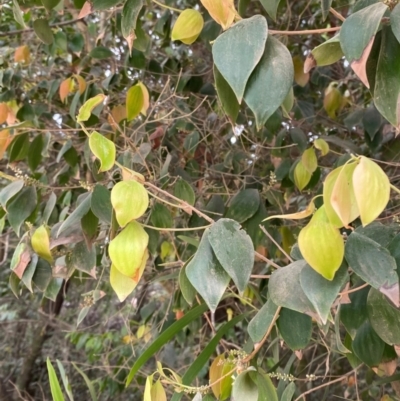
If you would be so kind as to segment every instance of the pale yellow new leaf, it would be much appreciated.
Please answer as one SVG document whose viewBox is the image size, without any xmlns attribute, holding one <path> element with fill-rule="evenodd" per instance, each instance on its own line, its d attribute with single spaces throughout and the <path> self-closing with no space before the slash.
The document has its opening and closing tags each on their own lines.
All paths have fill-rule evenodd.
<svg viewBox="0 0 400 401">
<path fill-rule="evenodd" d="M 305 210 L 299 212 L 283 215 L 276 215 L 270 216 L 262 221 L 265 221 L 276 218 L 289 219 L 297 220 L 298 219 L 302 219 L 310 216 L 314 213 L 315 209 L 315 206 L 313 201 L 312 200 Z"/>
<path fill-rule="evenodd" d="M 307 169 L 303 163 L 301 159 L 297 164 L 294 171 L 294 178 L 296 187 L 301 191 L 306 187 L 310 180 L 312 175 Z"/>
<path fill-rule="evenodd" d="M 31 240 L 31 244 L 34 251 L 42 258 L 46 260 L 51 263 L 53 260 L 50 249 L 50 243 L 49 234 L 47 228 L 43 225 L 37 228 L 32 236 Z"/>
<path fill-rule="evenodd" d="M 330 147 L 329 149 L 329 144 L 323 139 L 321 138 L 315 139 L 313 143 L 315 148 L 321 151 L 322 156 L 324 156 L 329 153 Z"/>
<path fill-rule="evenodd" d="M 237 13 L 234 4 L 233 0 L 201 0 L 201 2 L 205 8 L 206 8 L 210 15 L 217 23 L 221 25 L 224 30 L 228 29 L 232 24 L 234 20 Z"/>
<path fill-rule="evenodd" d="M 202 30 L 204 25 L 204 21 L 202 16 L 197 10 L 191 9 L 186 9 L 181 13 L 176 21 L 172 30 L 171 36 L 172 40 L 179 40 L 188 45 L 193 43 L 197 38 L 200 34 Z"/>
<path fill-rule="evenodd" d="M 317 159 L 314 148 L 311 147 L 304 151 L 302 156 L 301 161 L 307 171 L 312 174 L 316 169 L 317 169 L 318 165 Z"/>
</svg>

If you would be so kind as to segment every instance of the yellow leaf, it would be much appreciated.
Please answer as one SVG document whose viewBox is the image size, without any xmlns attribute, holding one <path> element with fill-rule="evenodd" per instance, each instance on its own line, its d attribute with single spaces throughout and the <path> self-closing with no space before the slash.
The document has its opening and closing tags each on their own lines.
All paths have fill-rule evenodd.
<svg viewBox="0 0 400 401">
<path fill-rule="evenodd" d="M 109 243 L 109 255 L 112 262 L 119 271 L 126 276 L 134 278 L 140 269 L 144 257 L 146 252 L 149 238 L 148 235 L 141 225 L 135 221 L 132 221 Z"/>
<path fill-rule="evenodd" d="M 151 401 L 167 401 L 167 399 L 165 391 L 159 379 L 153 385 L 151 389 Z"/>
<path fill-rule="evenodd" d="M 293 57 L 294 75 L 294 79 L 297 84 L 303 87 L 308 83 L 310 76 L 309 72 L 305 73 L 304 70 L 304 63 L 300 56 L 297 55 Z"/>
<path fill-rule="evenodd" d="M 221 25 L 224 30 L 228 29 L 232 24 L 237 13 L 234 4 L 233 0 L 201 0 L 201 2 L 205 8 L 206 8 L 210 15 L 217 23 Z"/>
<path fill-rule="evenodd" d="M 297 220 L 298 219 L 302 219 L 310 216 L 314 213 L 315 209 L 315 206 L 313 201 L 312 200 L 305 210 L 295 213 L 283 215 L 276 215 L 270 216 L 267 218 L 262 221 L 264 221 L 276 218 L 291 219 Z"/>
<path fill-rule="evenodd" d="M 113 107 L 113 109 L 111 110 L 111 114 L 116 123 L 118 124 L 124 119 L 126 119 L 127 114 L 125 105 L 120 105 Z"/>
<path fill-rule="evenodd" d="M 344 255 L 344 242 L 339 230 L 331 224 L 326 214 L 325 208 L 323 205 L 314 215 L 308 224 L 301 231 L 298 238 L 298 242 L 301 253 L 308 264 L 321 275 L 328 280 L 333 279 L 342 262 Z"/>
<path fill-rule="evenodd" d="M 359 215 L 359 211 L 357 205 L 352 180 L 353 173 L 357 163 L 348 163 L 341 167 L 334 184 L 330 198 L 330 203 L 343 225 L 341 226 L 348 227 L 349 223 L 356 219 Z"/>
<path fill-rule="evenodd" d="M 152 401 L 151 396 L 151 389 L 153 385 L 153 375 L 151 375 L 146 378 L 146 382 L 144 392 L 144 396 L 143 401 Z M 140 326 L 138 330 L 139 333 L 139 330 L 145 326 Z M 138 338 L 140 338 L 139 335 Z"/>
<path fill-rule="evenodd" d="M 93 131 L 89 138 L 89 146 L 92 152 L 100 161 L 100 167 L 99 172 L 103 172 L 109 170 L 114 166 L 116 154 L 115 144 L 111 141 L 96 131 Z"/>
<path fill-rule="evenodd" d="M 83 94 L 86 89 L 86 82 L 83 77 L 77 74 L 75 74 L 74 77 L 76 80 L 78 84 L 78 89 L 80 94 Z"/>
<path fill-rule="evenodd" d="M 74 82 L 72 78 L 67 78 L 60 84 L 59 91 L 59 95 L 62 102 L 65 103 L 65 101 L 70 93 L 73 92 L 74 86 Z"/>
<path fill-rule="evenodd" d="M 315 140 L 314 141 L 313 143 L 315 148 L 321 151 L 322 156 L 324 156 L 329 153 L 329 144 L 324 140 L 320 138 L 319 138 Z"/>
<path fill-rule="evenodd" d="M 174 260 L 175 258 L 175 250 L 172 244 L 167 241 L 163 241 L 161 245 L 161 250 L 160 257 L 162 261 L 164 261 L 168 258 L 170 260 Z"/>
<path fill-rule="evenodd" d="M 121 181 L 114 186 L 111 192 L 111 202 L 115 211 L 118 224 L 123 227 L 131 221 L 137 219 L 143 215 L 147 209 L 149 204 L 149 198 L 148 193 L 142 184 L 133 180 L 128 181 Z"/>
<path fill-rule="evenodd" d="M 121 169 L 121 174 L 124 181 L 131 180 L 135 180 L 139 182 L 140 183 L 144 183 L 145 181 L 145 179 L 143 175 L 137 172 L 120 165 L 119 166 Z"/>
<path fill-rule="evenodd" d="M 318 166 L 317 159 L 314 148 L 308 148 L 308 149 L 304 151 L 302 157 L 301 161 L 307 171 L 312 174 L 317 168 Z"/>
<path fill-rule="evenodd" d="M 294 178 L 296 187 L 301 191 L 306 187 L 310 180 L 312 175 L 306 168 L 301 159 L 297 164 L 294 171 Z"/>
<path fill-rule="evenodd" d="M 130 121 L 136 118 L 141 112 L 144 106 L 144 94 L 142 89 L 140 85 L 136 84 L 130 88 L 127 92 L 126 99 L 126 106 L 127 120 Z"/>
<path fill-rule="evenodd" d="M 9 129 L 5 129 L 0 131 L 0 160 L 1 160 L 6 150 L 12 139 Z"/>
<path fill-rule="evenodd" d="M 42 258 L 46 260 L 51 263 L 53 260 L 50 249 L 50 242 L 49 235 L 48 231 L 44 225 L 37 228 L 32 236 L 31 241 L 32 247 L 35 252 Z"/>
<path fill-rule="evenodd" d="M 77 118 L 77 122 L 81 122 L 86 121 L 90 118 L 91 113 L 95 107 L 99 106 L 102 102 L 103 103 L 106 97 L 104 94 L 98 94 L 92 98 L 88 99 L 83 105 L 80 109 Z"/>
<path fill-rule="evenodd" d="M 110 282 L 111 286 L 117 295 L 121 303 L 133 292 L 141 278 L 143 274 L 146 264 L 148 257 L 148 253 L 146 250 L 143 259 L 139 268 L 133 277 L 129 277 L 123 274 L 112 264 L 110 274 Z"/>
<path fill-rule="evenodd" d="M 172 40 L 179 40 L 188 45 L 193 43 L 197 38 L 200 34 L 202 30 L 204 25 L 204 21 L 202 16 L 197 10 L 191 9 L 186 9 L 181 13 L 176 21 L 172 30 L 171 36 Z"/>
<path fill-rule="evenodd" d="M 23 63 L 28 64 L 30 61 L 30 51 L 28 46 L 24 45 L 15 49 L 14 57 L 14 61 L 19 63 Z"/>
<path fill-rule="evenodd" d="M 141 115 L 142 113 L 145 117 L 149 107 L 150 101 L 149 93 L 147 88 L 143 83 L 139 81 L 137 85 L 141 88 L 143 96 L 143 106 L 141 110 Z"/>
<path fill-rule="evenodd" d="M 9 112 L 8 107 L 6 103 L 0 103 L 0 124 L 2 124 L 6 122 L 7 118 Z"/>
<path fill-rule="evenodd" d="M 215 358 L 210 367 L 209 374 L 209 379 L 210 383 L 215 383 L 211 388 L 213 393 L 217 399 L 222 400 L 227 399 L 230 395 L 232 388 L 232 379 L 230 375 L 221 380 L 220 379 L 231 370 L 236 366 L 229 360 L 225 356 L 225 354 L 221 354 Z"/>
<path fill-rule="evenodd" d="M 337 88 L 335 83 L 331 83 L 325 91 L 325 94 L 323 102 L 324 108 L 330 118 L 335 119 L 336 117 L 336 112 L 340 110 L 342 106 L 342 98 L 343 98 L 340 92 Z"/>
<path fill-rule="evenodd" d="M 353 174 L 353 184 L 355 196 L 360 214 L 360 218 L 364 227 L 374 221 L 382 212 L 385 208 L 389 200 L 390 194 L 390 183 L 388 177 L 380 167 L 380 166 L 371 160 L 363 156 L 361 156 Z"/>
</svg>

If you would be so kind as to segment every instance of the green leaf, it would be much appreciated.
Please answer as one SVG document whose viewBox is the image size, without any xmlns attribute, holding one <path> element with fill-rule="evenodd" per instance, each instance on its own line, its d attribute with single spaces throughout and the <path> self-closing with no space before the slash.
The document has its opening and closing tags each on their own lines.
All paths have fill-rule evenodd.
<svg viewBox="0 0 400 401">
<path fill-rule="evenodd" d="M 54 302 L 56 301 L 57 296 L 61 289 L 64 280 L 61 278 L 52 277 L 47 286 L 44 293 L 44 297 L 49 299 Z"/>
<path fill-rule="evenodd" d="M 241 373 L 237 376 L 233 385 L 232 391 L 232 395 L 231 400 L 235 400 L 258 401 L 259 392 L 257 384 L 253 380 L 250 375 L 251 371 L 246 371 Z"/>
<path fill-rule="evenodd" d="M 383 2 L 377 2 L 350 15 L 343 23 L 340 33 L 340 41 L 342 49 L 347 60 L 351 63 L 354 61 L 360 60 L 363 55 L 364 51 L 377 31 L 379 27 L 382 17 L 388 8 Z"/>
<path fill-rule="evenodd" d="M 382 120 L 381 115 L 375 107 L 372 106 L 366 109 L 362 120 L 363 126 L 368 135 L 371 140 L 372 141 L 373 141 L 380 128 L 382 124 Z"/>
<path fill-rule="evenodd" d="M 244 99 L 246 103 L 255 115 L 257 129 L 260 130 L 265 123 L 281 105 L 284 101 L 292 86 L 294 75 L 294 71 L 292 58 L 287 48 L 277 39 L 270 35 L 267 40 L 262 58 L 252 73 L 245 90 Z"/>
<path fill-rule="evenodd" d="M 329 15 L 329 11 L 332 3 L 332 0 L 321 0 L 322 12 L 323 20 L 325 21 L 328 15 Z"/>
<path fill-rule="evenodd" d="M 95 59 L 101 60 L 113 57 L 115 57 L 115 55 L 109 48 L 102 46 L 97 46 L 90 51 L 89 56 Z"/>
<path fill-rule="evenodd" d="M 297 350 L 305 348 L 308 344 L 311 338 L 312 328 L 312 322 L 311 317 L 305 314 L 285 308 L 282 308 L 279 317 L 277 321 L 277 326 L 282 337 L 285 342 L 289 348 L 293 350 Z"/>
<path fill-rule="evenodd" d="M 225 323 L 221 326 L 196 359 L 185 373 L 182 378 L 182 383 L 185 385 L 190 385 L 206 364 L 210 361 L 211 357 L 218 345 L 220 340 L 227 334 L 229 333 L 234 326 L 245 318 L 248 314 L 242 314 L 235 317 L 231 320 Z M 171 399 L 171 401 L 179 401 L 182 397 L 184 393 L 175 393 Z M 202 399 L 205 401 L 205 398 Z"/>
<path fill-rule="evenodd" d="M 160 350 L 162 346 L 166 344 L 178 333 L 191 322 L 201 316 L 207 309 L 207 304 L 202 304 L 197 306 L 191 310 L 161 333 L 137 359 L 131 369 L 126 380 L 126 388 L 130 383 L 135 375 L 139 370 L 154 354 Z"/>
<path fill-rule="evenodd" d="M 80 196 L 82 196 L 80 199 L 81 201 L 74 211 L 70 214 L 57 230 L 56 237 L 59 237 L 60 234 L 65 231 L 72 226 L 80 222 L 84 215 L 85 216 L 90 209 L 91 202 L 91 198 L 92 194 L 91 193 L 87 193 Z"/>
<path fill-rule="evenodd" d="M 101 220 L 105 223 L 111 224 L 112 210 L 111 198 L 111 194 L 109 190 L 105 187 L 101 185 L 97 184 L 94 188 L 91 199 L 91 209 L 94 214 Z"/>
<path fill-rule="evenodd" d="M 100 167 L 99 172 L 109 171 L 114 165 L 115 162 L 116 152 L 115 144 L 111 141 L 99 133 L 95 131 L 89 136 L 89 146 L 94 155 L 100 160 Z"/>
<path fill-rule="evenodd" d="M 21 280 L 31 293 L 33 292 L 32 285 L 32 281 L 36 268 L 38 261 L 38 257 L 35 253 L 31 255 L 31 260 L 29 264 L 24 271 L 23 275 L 21 279 Z"/>
<path fill-rule="evenodd" d="M 254 265 L 254 250 L 251 238 L 241 228 L 240 224 L 233 220 L 224 218 L 219 220 L 209 228 L 208 240 L 215 254 L 223 269 L 227 272 L 234 282 L 239 290 L 239 293 L 242 294 L 246 288 Z"/>
<path fill-rule="evenodd" d="M 376 333 L 369 322 L 365 322 L 358 330 L 354 340 L 352 344 L 355 355 L 363 362 L 370 367 L 374 367 L 378 366 L 381 362 L 385 346 L 385 343 L 381 339 Z"/>
<path fill-rule="evenodd" d="M 261 3 L 268 14 L 275 22 L 276 20 L 277 11 L 280 1 L 281 0 L 260 0 Z"/>
<path fill-rule="evenodd" d="M 96 250 L 93 245 L 89 250 L 85 241 L 82 241 L 77 243 L 66 260 L 68 269 L 76 269 L 83 272 L 88 274 L 95 278 L 96 278 Z"/>
<path fill-rule="evenodd" d="M 48 45 L 52 44 L 54 40 L 52 29 L 50 28 L 48 20 L 43 18 L 38 18 L 40 19 L 36 19 L 33 23 L 33 28 L 35 33 L 40 40 L 44 43 Z"/>
<path fill-rule="evenodd" d="M 107 10 L 115 6 L 121 2 L 121 0 L 92 0 L 93 10 Z"/>
<path fill-rule="evenodd" d="M 382 28 L 382 40 L 376 73 L 374 93 L 374 102 L 376 107 L 383 116 L 393 125 L 397 128 L 400 128 L 400 44 L 389 26 Z"/>
<path fill-rule="evenodd" d="M 17 0 L 13 0 L 13 13 L 15 21 L 23 28 L 25 28 L 26 27 L 22 12 Z"/>
<path fill-rule="evenodd" d="M 90 117 L 93 110 L 95 108 L 104 102 L 104 101 L 106 97 L 104 94 L 98 94 L 92 98 L 88 99 L 79 110 L 79 114 L 77 116 L 77 122 L 82 122 L 87 121 Z"/>
<path fill-rule="evenodd" d="M 10 224 L 18 236 L 20 235 L 20 229 L 25 220 L 30 216 L 35 209 L 37 205 L 37 195 L 35 187 L 25 187 L 9 202 L 7 206 L 8 216 L 8 220 Z"/>
<path fill-rule="evenodd" d="M 151 213 L 150 219 L 153 226 L 161 228 L 169 228 L 173 227 L 174 222 L 171 214 L 168 208 L 162 204 L 158 203 L 156 203 L 153 207 Z"/>
<path fill-rule="evenodd" d="M 96 391 L 95 390 L 92 382 L 82 370 L 73 362 L 72 363 L 72 364 L 76 371 L 81 375 L 85 382 L 88 388 L 89 392 L 91 396 L 92 401 L 97 401 Z"/>
<path fill-rule="evenodd" d="M 340 308 L 340 319 L 341 321 L 352 338 L 354 337 L 359 327 L 368 319 L 367 304 L 367 299 L 370 288 L 369 286 L 349 294 L 349 296 L 351 303 L 346 304 L 342 304 Z M 363 283 L 362 281 L 359 285 L 354 286 L 354 290 Z"/>
<path fill-rule="evenodd" d="M 141 86 L 138 84 L 133 86 L 127 91 L 126 100 L 126 104 L 127 118 L 128 122 L 136 118 L 140 113 L 143 107 L 144 101 L 144 95 Z"/>
<path fill-rule="evenodd" d="M 70 401 L 74 401 L 72 392 L 71 385 L 70 384 L 64 368 L 61 362 L 57 359 L 56 361 L 61 377 L 65 391 Z"/>
<path fill-rule="evenodd" d="M 260 203 L 260 198 L 259 193 L 257 189 L 246 189 L 237 193 L 233 198 L 230 203 L 229 208 L 227 212 L 225 217 L 235 220 L 239 223 L 243 223 L 254 215 L 258 210 Z"/>
<path fill-rule="evenodd" d="M 301 160 L 306 170 L 312 173 L 317 169 L 318 165 L 318 163 L 315 151 L 313 147 L 311 147 L 304 151 Z"/>
<path fill-rule="evenodd" d="M 386 343 L 392 345 L 396 344 L 396 345 L 400 344 L 400 310 L 390 303 L 384 295 L 372 287 L 369 292 L 367 301 L 368 317 L 372 327 L 381 339 Z"/>
<path fill-rule="evenodd" d="M 283 393 L 282 394 L 280 401 L 291 401 L 295 392 L 296 388 L 296 386 L 292 381 L 285 389 Z"/>
<path fill-rule="evenodd" d="M 123 227 L 131 221 L 140 218 L 147 210 L 149 203 L 149 197 L 147 191 L 142 184 L 134 180 L 129 180 L 125 181 L 121 181 L 114 186 L 111 192 L 111 202 L 115 211 L 118 224 Z M 128 205 L 127 200 L 131 200 Z"/>
<path fill-rule="evenodd" d="M 186 273 L 187 277 L 193 286 L 206 302 L 212 312 L 216 312 L 215 311 L 225 291 L 230 280 L 230 278 L 221 265 L 215 255 L 209 241 L 209 229 L 206 229 L 204 233 L 198 249 L 192 260 L 188 264 L 186 268 Z M 203 279 L 207 276 L 207 280 Z"/>
<path fill-rule="evenodd" d="M 53 367 L 49 358 L 47 358 L 46 362 L 50 385 L 53 401 L 65 401 L 56 373 Z"/>
<path fill-rule="evenodd" d="M 268 300 L 257 313 L 250 322 L 247 329 L 249 334 L 251 338 L 254 343 L 260 342 L 266 333 L 270 326 L 273 320 L 275 314 L 278 308 L 278 306 L 274 304 L 270 297 Z"/>
<path fill-rule="evenodd" d="M 397 267 L 395 259 L 391 256 L 388 250 L 369 238 L 354 232 L 347 238 L 345 249 L 345 257 L 349 265 L 358 276 L 375 288 L 379 290 L 384 290 L 398 283 L 398 277 L 396 271 Z"/>
<path fill-rule="evenodd" d="M 214 64 L 214 75 L 215 87 L 222 107 L 224 111 L 230 119 L 232 123 L 235 123 L 239 112 L 240 106 L 234 93 L 232 89 L 228 83 L 222 75 Z"/>
<path fill-rule="evenodd" d="M 0 203 L 5 210 L 7 210 L 6 206 L 9 200 L 15 196 L 16 194 L 20 192 L 24 185 L 24 181 L 22 180 L 18 180 L 12 182 L 3 188 L 0 192 Z"/>
<path fill-rule="evenodd" d="M 400 44 L 400 3 L 398 3 L 394 8 L 391 13 L 390 16 L 391 28 L 393 33 L 397 39 Z"/>
<path fill-rule="evenodd" d="M 257 385 L 259 393 L 258 401 L 278 401 L 278 396 L 275 388 L 269 376 L 266 374 L 256 373 L 258 374 L 251 373 L 252 376 L 253 374 L 253 380 L 257 383 Z M 255 376 L 255 380 L 254 380 L 254 376 Z"/>
<path fill-rule="evenodd" d="M 310 181 L 312 174 L 307 169 L 302 160 L 299 160 L 295 167 L 294 172 L 294 181 L 297 188 L 301 191 L 305 188 Z"/>
<path fill-rule="evenodd" d="M 268 27 L 266 19 L 260 15 L 256 15 L 250 18 L 241 20 L 219 36 L 215 41 L 212 48 L 214 62 L 217 68 L 234 92 L 240 105 L 242 100 L 247 82 L 251 74 L 259 62 L 264 52 L 266 42 L 268 34 Z"/>
<path fill-rule="evenodd" d="M 330 311 L 332 305 L 341 289 L 348 279 L 347 266 L 344 262 L 332 281 L 327 280 L 319 274 L 307 264 L 302 270 L 300 276 L 300 281 L 302 289 L 314 307 L 324 324 L 326 324 Z"/>
<path fill-rule="evenodd" d="M 186 181 L 181 178 L 179 178 L 175 184 L 174 189 L 174 196 L 184 201 L 193 206 L 195 203 L 195 193 L 191 185 Z"/>
<path fill-rule="evenodd" d="M 39 259 L 37 263 L 36 268 L 34 274 L 32 278 L 32 281 L 37 288 L 42 292 L 44 292 L 52 279 L 52 271 L 51 267 L 49 263 L 43 259 Z"/>
<path fill-rule="evenodd" d="M 303 313 L 315 313 L 313 306 L 301 287 L 300 280 L 302 269 L 308 264 L 303 260 L 299 260 L 277 270 L 272 273 L 268 286 L 271 299 L 276 305 L 280 306 Z"/>
<path fill-rule="evenodd" d="M 192 305 L 195 299 L 196 294 L 196 290 L 195 289 L 192 285 L 187 277 L 186 272 L 186 268 L 188 261 L 181 269 L 179 273 L 179 286 L 183 296 L 186 301 L 190 305 Z"/>
<path fill-rule="evenodd" d="M 396 238 L 398 231 L 398 227 L 391 225 L 392 226 L 384 225 L 379 222 L 374 222 L 364 227 L 362 226 L 357 227 L 355 231 L 356 232 L 373 240 L 385 248 L 388 248 L 391 242 Z M 390 253 L 392 251 L 389 249 Z"/>
<path fill-rule="evenodd" d="M 59 4 L 61 0 L 41 0 L 41 1 L 43 5 L 46 9 L 47 11 L 51 11 L 54 8 Z"/>
<path fill-rule="evenodd" d="M 127 0 L 124 5 L 122 10 L 121 21 L 121 29 L 123 37 L 129 42 L 131 38 L 135 38 L 135 32 L 137 21 L 137 19 L 142 8 L 145 0 Z"/>
<path fill-rule="evenodd" d="M 27 159 L 29 167 L 33 173 L 39 165 L 42 160 L 42 151 L 44 143 L 43 136 L 42 134 L 38 134 L 34 139 L 31 144 L 29 150 Z"/>
</svg>

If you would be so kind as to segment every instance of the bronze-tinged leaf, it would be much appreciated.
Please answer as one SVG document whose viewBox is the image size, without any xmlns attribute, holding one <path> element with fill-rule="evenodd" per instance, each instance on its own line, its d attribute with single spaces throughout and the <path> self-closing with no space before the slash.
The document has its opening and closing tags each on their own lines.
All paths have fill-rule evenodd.
<svg viewBox="0 0 400 401">
<path fill-rule="evenodd" d="M 73 90 L 74 84 L 74 80 L 73 82 L 72 78 L 68 78 L 61 82 L 59 89 L 59 95 L 62 102 L 65 103 L 66 100 L 68 96 Z"/>
<path fill-rule="evenodd" d="M 228 29 L 232 24 L 237 13 L 234 4 L 233 0 L 201 0 L 201 2 L 205 8 L 206 8 L 210 15 L 216 22 L 222 26 L 223 30 Z"/>
<path fill-rule="evenodd" d="M 30 51 L 28 46 L 24 45 L 22 46 L 20 46 L 15 49 L 14 57 L 14 61 L 18 63 L 23 63 L 28 64 L 30 61 Z"/>
<path fill-rule="evenodd" d="M 78 19 L 82 19 L 86 17 L 86 16 L 90 14 L 94 11 L 93 8 L 92 4 L 90 1 L 86 1 L 80 11 L 79 16 L 78 14 Z"/>
<path fill-rule="evenodd" d="M 0 103 L 0 124 L 2 124 L 6 122 L 9 111 L 8 107 L 6 103 Z"/>
<path fill-rule="evenodd" d="M 350 65 L 353 70 L 355 73 L 366 87 L 370 88 L 367 75 L 366 66 L 369 55 L 370 55 L 373 44 L 374 43 L 375 35 L 370 39 L 370 40 L 367 46 L 364 50 L 361 57 L 357 60 L 354 60 Z"/>
</svg>

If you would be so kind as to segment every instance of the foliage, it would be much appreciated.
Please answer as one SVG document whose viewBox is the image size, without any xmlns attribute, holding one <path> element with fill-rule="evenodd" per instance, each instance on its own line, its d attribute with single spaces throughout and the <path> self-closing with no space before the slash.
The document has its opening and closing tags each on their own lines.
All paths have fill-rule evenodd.
<svg viewBox="0 0 400 401">
<path fill-rule="evenodd" d="M 400 399 L 396 369 L 400 343 L 399 296 L 400 252 L 397 190 L 398 134 L 400 127 L 400 4 L 396 0 L 296 2 L 232 0 L 150 0 L 12 0 L 0 5 L 0 156 L 1 160 L 0 231 L 4 246 L 1 252 L 9 289 L 21 301 L 7 301 L 16 309 L 19 302 L 34 315 L 40 307 L 44 315 L 30 328 L 26 359 L 12 379 L 21 394 L 37 396 L 31 386 L 34 362 L 45 356 L 48 375 L 48 390 L 54 400 L 74 399 L 83 387 L 87 399 L 202 400 L 300 400 L 309 394 L 317 400 L 336 396 L 351 399 Z M 65 339 L 75 351 L 85 349 L 85 356 L 51 354 L 44 343 L 60 323 L 68 327 Z M 79 294 L 83 299 L 71 315 L 62 315 L 67 303 Z M 103 366 L 106 373 L 100 380 L 91 369 L 82 369 L 86 362 Z M 114 325 L 101 323 L 91 331 L 90 320 L 105 321 L 113 315 L 121 317 Z M 17 318 L 0 310 L 6 321 Z M 51 361 L 57 359 L 58 375 Z"/>
</svg>

